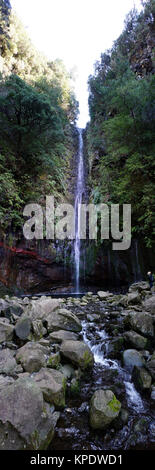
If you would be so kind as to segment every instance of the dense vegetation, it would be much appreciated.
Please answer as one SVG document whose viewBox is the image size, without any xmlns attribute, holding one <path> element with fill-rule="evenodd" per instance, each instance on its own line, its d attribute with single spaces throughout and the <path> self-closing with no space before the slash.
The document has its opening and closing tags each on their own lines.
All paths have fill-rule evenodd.
<svg viewBox="0 0 155 470">
<path fill-rule="evenodd" d="M 90 123 L 87 127 L 87 135 L 86 139 L 90 171 L 91 198 L 94 203 L 104 202 L 109 203 L 130 203 L 132 207 L 132 225 L 133 235 L 144 240 L 147 246 L 152 246 L 153 238 L 154 181 L 154 167 L 155 141 L 154 137 L 155 119 L 155 0 L 147 0 L 143 2 L 143 9 L 139 15 L 134 8 L 127 16 L 123 33 L 115 42 L 111 50 L 101 54 L 101 60 L 95 64 L 95 75 L 89 77 L 89 95 Z"/>
<path fill-rule="evenodd" d="M 25 203 L 32 202 L 44 203 L 45 195 L 54 194 L 56 198 L 67 197 L 67 180 L 70 170 L 70 161 L 73 151 L 74 126 L 78 111 L 78 104 L 73 93 L 71 77 L 61 60 L 50 62 L 34 48 L 23 26 L 15 14 L 5 8 L 4 1 L 0 0 L 0 19 L 0 215 L 2 232 L 20 227 L 22 222 L 22 211 Z"/>
</svg>

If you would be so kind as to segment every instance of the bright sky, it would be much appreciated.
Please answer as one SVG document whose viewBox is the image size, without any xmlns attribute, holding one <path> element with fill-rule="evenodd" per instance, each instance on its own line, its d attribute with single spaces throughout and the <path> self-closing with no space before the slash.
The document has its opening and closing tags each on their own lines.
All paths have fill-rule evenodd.
<svg viewBox="0 0 155 470">
<path fill-rule="evenodd" d="M 76 96 L 80 104 L 80 115 L 78 125 L 80 127 L 85 127 L 86 123 L 89 119 L 88 110 L 88 96 L 87 83 L 88 77 L 93 71 L 93 64 L 100 58 L 100 54 L 112 46 L 114 40 L 121 34 L 126 14 L 135 6 L 139 11 L 141 6 L 141 0 L 57 0 L 11 0 L 11 4 L 26 27 L 29 34 L 35 46 L 52 60 L 59 58 L 63 60 L 68 70 L 70 70 L 75 67 L 77 68 L 75 87 Z"/>
</svg>

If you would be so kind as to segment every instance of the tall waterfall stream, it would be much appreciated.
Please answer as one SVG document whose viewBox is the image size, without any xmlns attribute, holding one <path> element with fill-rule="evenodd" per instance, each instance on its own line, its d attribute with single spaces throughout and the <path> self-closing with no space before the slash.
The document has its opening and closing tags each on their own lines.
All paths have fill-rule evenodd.
<svg viewBox="0 0 155 470">
<path fill-rule="evenodd" d="M 83 148 L 83 144 L 82 129 L 78 129 L 79 135 L 78 161 L 77 177 L 77 181 L 75 197 L 75 237 L 74 250 L 75 272 L 75 290 L 77 294 L 79 292 L 80 284 L 80 259 L 81 249 L 80 251 L 81 246 L 80 237 L 80 227 L 81 219 L 80 206 L 82 203 L 83 196 L 85 192 L 85 188 L 84 167 Z"/>
</svg>

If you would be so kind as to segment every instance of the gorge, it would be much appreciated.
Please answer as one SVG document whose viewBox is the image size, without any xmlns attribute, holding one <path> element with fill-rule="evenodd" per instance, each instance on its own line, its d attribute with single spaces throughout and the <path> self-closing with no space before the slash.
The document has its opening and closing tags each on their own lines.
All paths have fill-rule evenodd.
<svg viewBox="0 0 155 470">
<path fill-rule="evenodd" d="M 84 129 L 78 127 L 78 104 L 73 88 L 73 78 L 60 59 L 52 60 L 47 58 L 34 47 L 23 25 L 12 9 L 9 0 L 0 0 L 0 259 L 0 450 L 26 450 L 56 452 L 69 450 L 91 452 L 102 451 L 155 450 L 155 299 L 154 288 L 150 288 L 147 275 L 148 270 L 154 273 L 154 183 L 155 67 L 155 0 L 144 0 L 141 11 L 132 10 L 126 18 L 123 32 L 108 51 L 103 52 L 94 67 L 94 73 L 88 78 L 90 120 Z M 111 208 L 116 204 L 121 208 L 117 220 L 117 232 L 123 233 L 124 223 L 122 207 L 130 204 L 132 209 L 131 246 L 125 250 L 113 250 L 113 238 Z M 89 217 L 86 217 L 86 239 L 81 239 L 80 232 L 83 220 L 82 204 L 91 205 L 96 208 L 103 204 L 107 207 L 109 217 L 105 231 L 111 236 L 101 239 L 102 218 L 100 213 L 97 221 L 96 232 L 99 236 L 93 239 L 88 237 Z M 64 224 L 62 238 L 50 236 L 65 216 L 67 204 L 74 208 L 75 238 L 65 237 L 66 229 Z M 29 214 L 23 209 L 34 203 L 39 213 L 40 208 L 41 222 L 31 224 L 31 237 L 27 238 L 22 234 L 26 216 L 34 217 L 34 210 Z M 41 234 L 40 240 L 33 237 L 37 223 Z M 59 213 L 62 204 L 64 209 Z"/>
</svg>

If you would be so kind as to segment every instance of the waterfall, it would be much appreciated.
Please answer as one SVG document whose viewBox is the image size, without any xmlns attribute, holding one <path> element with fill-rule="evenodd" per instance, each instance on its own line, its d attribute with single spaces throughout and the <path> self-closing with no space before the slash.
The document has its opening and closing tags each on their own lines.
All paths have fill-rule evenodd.
<svg viewBox="0 0 155 470">
<path fill-rule="evenodd" d="M 75 235 L 74 252 L 75 274 L 75 286 L 76 292 L 79 292 L 80 284 L 80 254 L 81 250 L 80 231 L 80 225 L 81 219 L 80 221 L 81 216 L 80 209 L 80 204 L 82 204 L 83 194 L 84 196 L 85 190 L 84 168 L 83 151 L 83 144 L 82 129 L 78 129 L 79 135 L 78 161 L 77 178 L 76 190 L 75 195 Z"/>
</svg>

